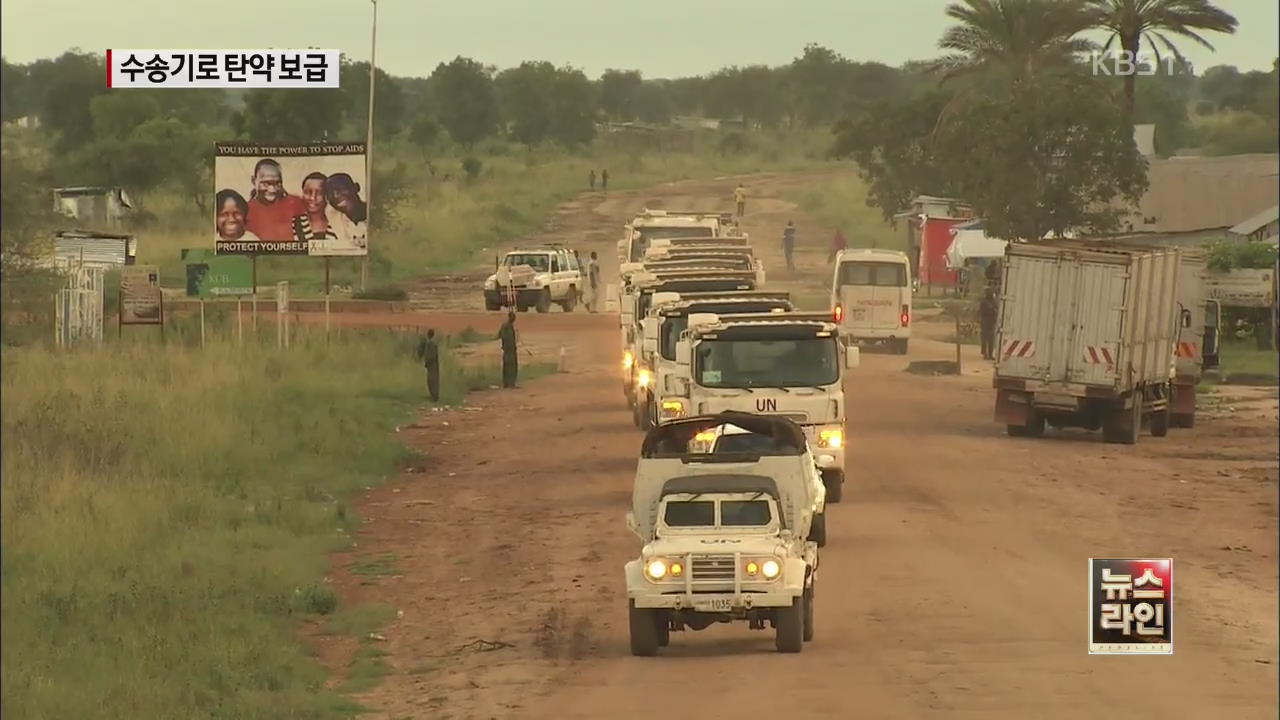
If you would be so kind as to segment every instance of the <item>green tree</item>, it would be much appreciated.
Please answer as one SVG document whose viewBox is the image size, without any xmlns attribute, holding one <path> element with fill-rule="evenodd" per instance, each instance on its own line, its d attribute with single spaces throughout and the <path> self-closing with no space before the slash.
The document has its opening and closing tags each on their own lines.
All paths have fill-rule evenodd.
<svg viewBox="0 0 1280 720">
<path fill-rule="evenodd" d="M 53 295 L 58 285 L 59 276 L 42 264 L 52 249 L 52 232 L 64 220 L 53 213 L 48 190 L 51 185 L 50 179 L 38 168 L 6 147 L 0 154 L 0 232 L 0 320 L 3 324 L 2 341 L 11 345 L 37 336 L 50 324 Z"/>
<path fill-rule="evenodd" d="M 1199 33 L 1205 31 L 1234 33 L 1238 24 L 1234 16 L 1216 7 L 1208 0 L 1087 0 L 1091 25 L 1110 32 L 1106 48 L 1118 42 L 1121 49 L 1128 52 L 1130 58 L 1136 59 L 1144 41 L 1153 49 L 1159 63 L 1162 49 L 1180 60 L 1184 58 L 1169 36 L 1173 35 L 1189 39 L 1211 50 L 1213 46 Z M 1130 73 L 1124 77 L 1124 93 L 1125 109 L 1132 115 L 1136 100 L 1136 74 Z"/>
<path fill-rule="evenodd" d="M 39 94 L 37 110 L 42 126 L 54 134 L 59 152 L 79 147 L 93 138 L 93 120 L 89 105 L 95 96 L 107 92 L 105 80 L 105 59 L 97 55 L 72 51 L 52 60 L 34 62 L 29 69 L 29 78 Z"/>
<path fill-rule="evenodd" d="M 511 138 L 531 148 L 545 140 L 551 129 L 555 87 L 557 80 L 557 70 L 552 63 L 545 61 L 525 61 L 520 66 L 502 71 L 494 80 L 504 125 Z"/>
<path fill-rule="evenodd" d="M 126 138 L 141 124 L 160 115 L 160 105 L 156 98 L 150 95 L 134 95 L 138 91 L 130 90 L 114 90 L 94 97 L 90 102 L 90 112 L 92 119 L 94 136 L 98 138 Z"/>
<path fill-rule="evenodd" d="M 788 118 L 793 124 L 797 118 L 811 126 L 830 123 L 840 116 L 852 95 L 852 63 L 834 51 L 816 44 L 809 44 L 803 49 L 803 54 L 783 70 L 790 90 L 790 104 Z"/>
<path fill-rule="evenodd" d="M 958 195 L 971 202 L 976 213 L 985 218 L 988 231 L 998 237 L 1036 240 L 1050 233 L 1058 235 L 1071 231 L 1092 233 L 1116 230 L 1122 218 L 1147 188 L 1146 165 L 1133 142 L 1131 123 L 1103 84 L 1085 76 L 1037 79 L 1007 98 L 968 98 L 935 134 L 933 152 Z"/>
<path fill-rule="evenodd" d="M 665 124 L 670 121 L 674 111 L 672 96 L 667 82 L 650 80 L 644 82 L 637 91 L 635 96 L 636 116 L 642 122 L 654 124 Z"/>
<path fill-rule="evenodd" d="M 582 71 L 565 66 L 555 72 L 551 96 L 551 136 L 563 146 L 572 147 L 589 143 L 595 138 L 595 125 L 594 116 L 597 101 L 592 83 Z"/>
<path fill-rule="evenodd" d="M 477 142 L 493 134 L 499 122 L 499 110 L 491 71 L 474 60 L 458 56 L 452 62 L 439 64 L 431 76 L 432 94 L 439 104 L 439 119 L 454 140 L 469 149 Z"/>
<path fill-rule="evenodd" d="M 344 98 L 344 114 L 348 128 L 347 132 L 353 132 L 361 138 L 367 133 L 369 90 L 369 62 L 344 62 L 340 71 L 341 91 Z M 378 67 L 376 71 L 374 130 L 377 137 L 389 138 L 405 128 L 406 122 L 406 98 L 400 82 Z"/>
<path fill-rule="evenodd" d="M 628 121 L 635 120 L 639 113 L 639 99 L 644 83 L 640 71 L 608 69 L 602 74 L 599 84 L 599 97 L 600 107 L 609 119 L 616 121 Z"/>
<path fill-rule="evenodd" d="M 948 79 L 979 72 L 996 74 L 1014 86 L 1028 81 L 1043 73 L 1070 67 L 1078 54 L 1091 48 L 1092 44 L 1075 36 L 1090 26 L 1092 17 L 1084 12 L 1080 4 L 1071 0 L 965 0 L 947 6 L 945 13 L 959 23 L 945 31 L 938 47 L 951 52 L 933 63 L 932 69 Z"/>
<path fill-rule="evenodd" d="M 705 110 L 710 114 L 721 119 L 733 119 L 740 118 L 749 125 L 757 123 L 765 127 L 776 127 L 788 113 L 790 105 L 786 98 L 780 72 L 762 65 L 743 67 L 731 67 L 720 70 L 708 79 L 705 100 Z"/>
<path fill-rule="evenodd" d="M 1217 105 L 1221 103 L 1223 99 L 1235 93 L 1239 87 L 1241 74 L 1235 66 L 1226 65 L 1212 66 L 1205 70 L 1199 82 L 1199 89 L 1201 96 Z"/>
<path fill-rule="evenodd" d="M 272 89 L 260 88 L 247 90 L 244 97 L 244 107 L 237 118 L 233 118 L 233 126 L 241 136 L 255 141 L 310 142 L 325 140 L 340 140 L 344 129 L 345 111 L 345 99 L 340 88 L 306 89 Z"/>
<path fill-rule="evenodd" d="M 853 159 L 859 174 L 868 183 L 867 206 L 879 208 L 885 220 L 890 220 L 918 194 L 949 196 L 955 194 L 950 179 L 944 172 L 940 160 L 935 156 L 930 137 L 944 108 L 952 101 L 951 93 L 934 90 L 915 97 L 898 98 L 861 109 L 834 126 L 835 142 L 831 152 L 832 157 Z"/>
</svg>

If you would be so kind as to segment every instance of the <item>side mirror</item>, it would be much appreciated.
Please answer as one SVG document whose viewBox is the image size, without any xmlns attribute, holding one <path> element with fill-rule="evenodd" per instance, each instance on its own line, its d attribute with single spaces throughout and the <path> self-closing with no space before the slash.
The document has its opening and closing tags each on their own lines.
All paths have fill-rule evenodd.
<svg viewBox="0 0 1280 720">
<path fill-rule="evenodd" d="M 683 339 L 677 341 L 676 348 L 676 364 L 687 368 L 690 364 L 689 355 L 690 357 L 691 347 L 689 341 Z"/>
<path fill-rule="evenodd" d="M 1192 320 L 1191 310 L 1183 309 L 1180 313 L 1180 322 L 1182 328 L 1191 328 Z"/>
<path fill-rule="evenodd" d="M 848 369 L 857 369 L 860 365 L 860 348 L 856 345 L 850 344 L 845 349 L 845 367 Z"/>
</svg>

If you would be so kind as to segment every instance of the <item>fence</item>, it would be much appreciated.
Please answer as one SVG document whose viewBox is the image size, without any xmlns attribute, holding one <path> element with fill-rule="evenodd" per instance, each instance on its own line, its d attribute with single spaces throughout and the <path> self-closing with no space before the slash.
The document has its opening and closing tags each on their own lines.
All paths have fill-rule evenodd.
<svg viewBox="0 0 1280 720">
<path fill-rule="evenodd" d="M 66 274 L 67 287 L 58 290 L 55 301 L 55 334 L 58 347 L 70 347 L 86 341 L 100 343 L 103 339 L 104 317 L 104 269 L 100 267 L 87 267 L 83 263 L 59 259 L 58 267 Z"/>
</svg>

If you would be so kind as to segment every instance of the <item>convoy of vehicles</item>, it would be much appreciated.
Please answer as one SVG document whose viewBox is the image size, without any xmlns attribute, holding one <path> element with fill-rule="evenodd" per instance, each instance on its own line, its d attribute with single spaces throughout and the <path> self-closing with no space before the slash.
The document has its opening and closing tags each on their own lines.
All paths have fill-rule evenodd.
<svg viewBox="0 0 1280 720">
<path fill-rule="evenodd" d="M 809 477 L 806 439 L 798 427 L 785 419 L 730 413 L 686 419 L 654 428 L 645 437 L 635 479 L 631 512 L 627 516 L 628 525 L 643 544 L 638 557 L 625 565 L 631 652 L 639 656 L 652 656 L 669 643 L 671 632 L 702 630 L 716 623 L 746 622 L 750 629 L 773 628 L 778 652 L 797 653 L 814 637 L 815 580 L 819 564 L 818 543 L 810 537 L 815 514 Z M 690 451 L 698 435 L 730 424 L 754 434 L 761 441 L 744 450 L 706 453 Z"/>
<path fill-rule="evenodd" d="M 665 238 L 712 238 L 728 235 L 733 225 L 733 217 L 731 213 L 686 212 L 644 209 L 624 229 L 624 235 L 618 244 L 618 257 L 620 266 L 642 262 L 647 248 L 652 241 Z"/>
<path fill-rule="evenodd" d="M 886 343 L 897 354 L 907 354 L 911 330 L 913 284 L 910 277 L 910 261 L 905 253 L 891 250 L 860 248 L 840 251 L 836 258 L 831 300 L 834 314 L 842 337 L 853 343 Z"/>
<path fill-rule="evenodd" d="M 1040 436 L 1047 425 L 1102 430 L 1106 442 L 1135 444 L 1145 422 L 1154 436 L 1165 436 L 1170 425 L 1170 399 L 1176 372 L 1174 350 L 1180 332 L 1193 326 L 1193 308 L 1178 308 L 1181 252 L 1178 248 L 1131 247 L 1112 244 L 1069 241 L 1010 244 L 1006 251 L 993 383 L 996 390 L 996 417 L 1012 436 Z"/>
<path fill-rule="evenodd" d="M 532 307 L 541 313 L 548 312 L 553 304 L 559 304 L 565 312 L 573 311 L 581 298 L 584 285 L 581 267 L 576 252 L 560 246 L 549 245 L 514 250 L 507 253 L 497 265 L 494 273 L 485 280 L 483 290 L 485 309 L 492 311 L 507 307 L 523 312 Z"/>
</svg>

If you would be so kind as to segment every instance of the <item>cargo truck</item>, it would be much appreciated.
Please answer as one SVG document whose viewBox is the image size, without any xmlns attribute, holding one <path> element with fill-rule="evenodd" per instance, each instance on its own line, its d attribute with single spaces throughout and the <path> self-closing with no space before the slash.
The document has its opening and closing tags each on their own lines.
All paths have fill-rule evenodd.
<svg viewBox="0 0 1280 720">
<path fill-rule="evenodd" d="M 1192 312 L 1178 307 L 1181 252 L 1178 248 L 1137 248 L 1102 242 L 1045 241 L 1034 243 L 1012 243 L 1006 248 L 993 385 L 996 391 L 995 416 L 1011 436 L 1040 436 L 1047 425 L 1102 430 L 1106 442 L 1134 444 L 1145 422 L 1154 436 L 1165 436 L 1170 425 L 1172 384 L 1176 376 L 1174 346 L 1181 328 L 1190 328 Z"/>
<path fill-rule="evenodd" d="M 732 214 L 716 212 L 686 212 L 644 209 L 624 228 L 624 234 L 617 247 L 620 266 L 641 261 L 650 242 L 659 238 L 696 237 L 707 239 L 727 234 L 732 226 Z"/>
</svg>

